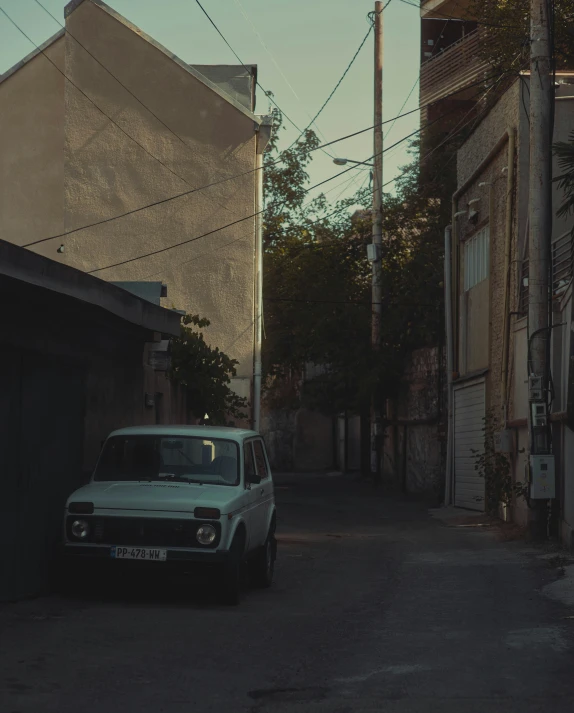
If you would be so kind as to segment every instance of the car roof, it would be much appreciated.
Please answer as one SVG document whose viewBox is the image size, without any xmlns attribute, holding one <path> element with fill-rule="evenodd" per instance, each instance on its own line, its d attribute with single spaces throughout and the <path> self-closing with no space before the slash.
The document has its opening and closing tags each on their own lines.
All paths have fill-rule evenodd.
<svg viewBox="0 0 574 713">
<path fill-rule="evenodd" d="M 258 437 L 261 435 L 253 430 L 225 427 L 218 427 L 207 425 L 152 425 L 148 426 L 137 426 L 127 427 L 113 431 L 109 436 L 128 435 L 153 435 L 183 437 L 219 438 L 237 441 L 241 441 L 247 438 Z"/>
</svg>

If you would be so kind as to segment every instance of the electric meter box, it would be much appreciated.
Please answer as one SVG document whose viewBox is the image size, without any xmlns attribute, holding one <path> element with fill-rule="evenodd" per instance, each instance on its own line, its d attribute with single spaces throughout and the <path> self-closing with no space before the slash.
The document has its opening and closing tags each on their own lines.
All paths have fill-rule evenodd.
<svg viewBox="0 0 574 713">
<path fill-rule="evenodd" d="M 555 498 L 555 459 L 553 455 L 530 455 L 531 478 L 530 499 L 551 499 Z"/>
<path fill-rule="evenodd" d="M 367 255 L 368 261 L 372 263 L 377 261 L 380 257 L 380 247 L 376 244 L 371 243 L 367 245 Z"/>
<path fill-rule="evenodd" d="M 499 431 L 494 434 L 494 440 L 495 452 L 500 453 L 506 453 L 508 454 L 513 452 L 513 432 L 509 429 Z"/>
</svg>

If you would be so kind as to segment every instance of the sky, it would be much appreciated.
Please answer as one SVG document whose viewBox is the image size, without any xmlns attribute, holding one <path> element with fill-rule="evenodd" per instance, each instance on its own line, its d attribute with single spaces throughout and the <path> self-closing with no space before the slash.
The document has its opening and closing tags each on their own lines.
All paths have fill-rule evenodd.
<svg viewBox="0 0 574 713">
<path fill-rule="evenodd" d="M 202 0 L 202 4 L 243 62 L 258 65 L 258 80 L 265 90 L 272 91 L 277 105 L 301 128 L 307 126 L 333 89 L 357 50 L 369 28 L 367 14 L 375 8 L 372 0 Z M 194 64 L 238 64 L 235 58 L 194 0 L 109 0 L 108 4 L 187 63 Z M 392 0 L 384 14 L 384 65 L 383 114 L 385 121 L 397 115 L 410 92 L 414 89 L 403 111 L 417 108 L 420 47 L 420 25 L 418 8 L 398 0 Z M 330 141 L 373 125 L 373 65 L 374 41 L 372 33 L 349 73 L 317 122 L 321 139 Z M 0 0 L 0 7 L 13 18 L 38 46 L 60 28 L 34 0 Z M 34 48 L 0 12 L 0 73 L 6 71 Z M 331 201 L 352 195 L 358 187 L 368 183 L 368 169 L 361 168 L 334 179 L 310 195 L 323 191 Z M 332 156 L 364 161 L 372 157 L 372 132 L 366 133 L 328 148 Z M 419 128 L 419 113 L 415 113 L 385 127 L 385 147 L 394 143 Z M 332 158 L 316 151 L 309 171 L 312 185 L 346 170 L 333 164 Z M 383 167 L 384 183 L 394 178 L 409 159 L 405 143 L 385 154 Z M 42 4 L 63 22 L 64 0 L 41 0 Z M 258 88 L 256 113 L 268 113 L 269 101 Z M 286 122 L 282 143 L 285 147 L 298 136 L 298 132 Z"/>
</svg>

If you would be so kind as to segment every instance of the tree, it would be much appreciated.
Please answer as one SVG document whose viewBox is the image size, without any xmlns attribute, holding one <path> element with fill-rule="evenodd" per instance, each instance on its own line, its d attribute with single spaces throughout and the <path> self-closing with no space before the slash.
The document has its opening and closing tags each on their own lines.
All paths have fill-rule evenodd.
<svg viewBox="0 0 574 713">
<path fill-rule="evenodd" d="M 496 70 L 516 72 L 528 65 L 530 52 L 530 0 L 472 0 L 467 16 L 477 19 L 485 31 L 487 41 L 483 45 L 483 53 Z M 574 0 L 551 0 L 554 7 L 554 48 L 557 69 L 569 69 L 574 65 Z"/>
<path fill-rule="evenodd" d="M 197 418 L 202 418 L 207 413 L 213 425 L 229 425 L 228 418 L 244 419 L 248 417 L 243 411 L 247 405 L 246 400 L 239 397 L 228 387 L 236 373 L 237 361 L 229 357 L 217 348 L 212 348 L 206 343 L 202 332 L 193 328 L 203 329 L 211 323 L 197 315 L 186 314 L 182 320 L 181 335 L 172 340 L 171 368 L 169 374 L 171 379 L 185 388 L 191 410 Z"/>
<path fill-rule="evenodd" d="M 405 356 L 414 347 L 435 342 L 442 324 L 442 227 L 448 202 L 435 199 L 445 174 L 439 172 L 437 182 L 420 189 L 417 157 L 400 182 L 396 196 L 385 195 L 383 274 L 383 329 L 380 353 L 374 356 L 371 347 L 371 268 L 366 257 L 366 243 L 371 241 L 370 191 L 365 191 L 329 207 L 324 194 L 305 206 L 304 201 L 310 150 L 317 145 L 316 137 L 309 131 L 299 144 L 290 149 L 281 169 L 277 169 L 277 144 L 281 124 L 278 116 L 273 145 L 267 159 L 265 242 L 265 323 L 264 362 L 269 398 L 275 391 L 284 403 L 285 391 L 281 388 L 287 374 L 302 372 L 308 363 L 322 366 L 321 373 L 304 386 L 303 403 L 331 414 L 347 410 L 358 412 L 367 406 L 374 392 L 381 401 L 395 395 L 403 373 Z M 361 205 L 365 208 L 351 216 L 348 209 Z"/>
</svg>

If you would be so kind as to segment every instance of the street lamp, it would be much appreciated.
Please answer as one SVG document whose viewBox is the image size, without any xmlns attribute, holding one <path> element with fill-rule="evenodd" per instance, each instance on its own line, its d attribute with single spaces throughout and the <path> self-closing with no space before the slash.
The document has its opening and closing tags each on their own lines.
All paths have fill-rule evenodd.
<svg viewBox="0 0 574 713">
<path fill-rule="evenodd" d="M 372 163 L 362 161 L 358 161 L 346 158 L 334 158 L 333 161 L 334 164 L 340 166 L 344 166 L 348 163 L 351 163 L 359 165 L 363 165 L 373 167 Z"/>
</svg>

